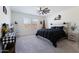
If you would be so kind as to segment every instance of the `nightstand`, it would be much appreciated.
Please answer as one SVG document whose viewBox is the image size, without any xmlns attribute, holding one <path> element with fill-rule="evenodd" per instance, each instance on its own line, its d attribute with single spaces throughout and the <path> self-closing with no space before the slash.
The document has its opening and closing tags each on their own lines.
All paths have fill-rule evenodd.
<svg viewBox="0 0 79 59">
<path fill-rule="evenodd" d="M 68 40 L 71 40 L 77 42 L 79 41 L 79 32 L 73 31 L 69 31 L 68 34 Z"/>
<path fill-rule="evenodd" d="M 75 31 L 68 31 L 68 40 L 72 41 L 71 45 L 75 50 L 79 52 L 79 32 Z"/>
</svg>

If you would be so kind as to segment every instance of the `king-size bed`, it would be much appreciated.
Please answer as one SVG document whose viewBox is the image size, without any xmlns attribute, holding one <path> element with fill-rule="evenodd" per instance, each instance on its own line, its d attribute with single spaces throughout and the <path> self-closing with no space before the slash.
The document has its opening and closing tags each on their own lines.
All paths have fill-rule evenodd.
<svg viewBox="0 0 79 59">
<path fill-rule="evenodd" d="M 63 29 L 63 26 L 59 27 L 55 26 L 57 27 L 52 27 L 49 29 L 39 29 L 36 34 L 36 36 L 41 36 L 45 38 L 46 38 L 52 42 L 54 47 L 57 47 L 57 43 L 61 38 L 66 37 L 67 37 L 67 35 Z"/>
</svg>

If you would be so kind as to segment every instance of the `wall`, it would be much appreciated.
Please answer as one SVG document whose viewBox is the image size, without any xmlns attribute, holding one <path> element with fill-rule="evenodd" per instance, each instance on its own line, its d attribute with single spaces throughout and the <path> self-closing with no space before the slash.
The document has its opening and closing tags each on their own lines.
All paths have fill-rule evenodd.
<svg viewBox="0 0 79 59">
<path fill-rule="evenodd" d="M 7 11 L 7 15 L 6 16 L 3 12 L 3 6 L 0 6 L 0 34 L 1 32 L 1 25 L 4 23 L 10 24 L 11 16 L 11 11 L 9 6 L 6 6 Z"/>
<path fill-rule="evenodd" d="M 47 16 L 48 24 L 49 29 L 51 27 L 50 23 L 52 23 L 54 25 L 61 25 L 59 26 L 63 25 L 63 22 L 67 22 L 72 24 L 76 23 L 77 27 L 78 30 L 79 28 L 79 7 L 73 7 L 75 8 L 71 8 L 64 10 L 60 10 L 62 11 L 52 14 L 54 13 L 52 13 Z M 58 14 L 62 15 L 62 16 L 61 20 L 54 20 L 54 18 L 58 15 L 60 15 Z"/>
<path fill-rule="evenodd" d="M 3 12 L 3 6 L 0 6 L 0 26 L 1 28 L 1 24 L 4 23 L 10 24 L 11 17 L 11 13 L 10 8 L 9 6 L 6 6 L 7 11 L 7 15 L 6 16 Z"/>
</svg>

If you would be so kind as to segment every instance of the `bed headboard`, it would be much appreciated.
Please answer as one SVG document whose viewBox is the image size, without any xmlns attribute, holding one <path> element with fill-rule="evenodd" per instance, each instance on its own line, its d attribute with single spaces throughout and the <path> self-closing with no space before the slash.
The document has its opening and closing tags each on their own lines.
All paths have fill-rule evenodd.
<svg viewBox="0 0 79 59">
<path fill-rule="evenodd" d="M 63 27 L 63 29 L 68 35 L 69 26 L 70 28 L 70 23 L 65 23 L 67 24 L 57 25 L 53 25 L 50 27 Z"/>
</svg>

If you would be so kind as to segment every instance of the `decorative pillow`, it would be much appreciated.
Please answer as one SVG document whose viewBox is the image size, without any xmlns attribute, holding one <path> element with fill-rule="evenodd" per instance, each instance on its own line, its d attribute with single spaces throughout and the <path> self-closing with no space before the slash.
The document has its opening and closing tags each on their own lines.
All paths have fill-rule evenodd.
<svg viewBox="0 0 79 59">
<path fill-rule="evenodd" d="M 56 27 L 51 27 L 51 29 L 59 29 L 63 30 L 63 26 L 54 26 Z"/>
<path fill-rule="evenodd" d="M 51 27 L 51 29 L 56 29 L 56 27 Z"/>
<path fill-rule="evenodd" d="M 61 26 L 57 28 L 62 29 L 63 29 L 63 26 Z"/>
</svg>

